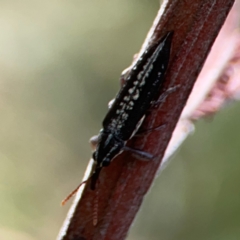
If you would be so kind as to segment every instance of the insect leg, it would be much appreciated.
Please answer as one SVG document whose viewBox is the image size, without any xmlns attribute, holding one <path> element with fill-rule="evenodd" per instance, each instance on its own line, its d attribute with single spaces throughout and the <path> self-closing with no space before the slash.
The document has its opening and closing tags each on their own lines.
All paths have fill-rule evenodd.
<svg viewBox="0 0 240 240">
<path fill-rule="evenodd" d="M 164 102 L 167 97 L 172 93 L 176 91 L 180 86 L 181 85 L 176 85 L 176 86 L 168 88 L 169 89 L 165 90 L 157 100 L 152 102 L 152 104 L 149 110 L 150 112 L 151 110 L 151 108 L 158 108 L 160 103 Z"/>
<path fill-rule="evenodd" d="M 130 147 L 126 146 L 125 147 L 124 145 L 123 150 L 128 151 L 132 153 L 140 159 L 146 161 L 148 161 L 154 159 L 154 155 L 147 152 L 145 152 L 140 150 L 134 149 Z"/>
<path fill-rule="evenodd" d="M 133 136 L 136 137 L 140 137 L 145 134 L 149 133 L 153 131 L 156 131 L 163 130 L 161 129 L 165 127 L 165 124 L 162 124 L 162 125 L 155 127 L 147 129 L 142 129 L 138 130 L 138 132 Z"/>
</svg>

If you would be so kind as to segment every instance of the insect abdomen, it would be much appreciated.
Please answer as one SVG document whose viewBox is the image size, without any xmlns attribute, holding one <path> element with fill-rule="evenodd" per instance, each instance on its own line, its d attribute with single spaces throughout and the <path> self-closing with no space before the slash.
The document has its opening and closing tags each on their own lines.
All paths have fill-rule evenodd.
<svg viewBox="0 0 240 240">
<path fill-rule="evenodd" d="M 169 32 L 160 42 L 152 54 L 151 49 L 143 55 L 143 57 L 139 59 L 135 67 L 129 75 L 125 84 L 116 97 L 113 105 L 107 114 L 103 122 L 104 129 L 108 129 L 112 132 L 116 133 L 118 137 L 125 141 L 129 139 L 134 131 L 138 123 L 146 113 L 150 106 L 151 102 L 157 98 L 168 65 L 170 53 L 173 32 Z"/>
</svg>

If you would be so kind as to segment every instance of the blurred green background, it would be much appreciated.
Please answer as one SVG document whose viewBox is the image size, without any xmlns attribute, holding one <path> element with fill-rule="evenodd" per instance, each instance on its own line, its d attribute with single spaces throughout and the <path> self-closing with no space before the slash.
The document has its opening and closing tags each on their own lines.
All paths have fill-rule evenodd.
<svg viewBox="0 0 240 240">
<path fill-rule="evenodd" d="M 130 64 L 133 56 L 139 49 L 159 7 L 159 1 L 116 0 L 112 1 L 96 1 L 82 0 L 34 1 L 30 0 L 14 1 L 0 1 L 0 136 L 0 240 L 32 240 L 55 239 L 67 213 L 69 204 L 61 209 L 60 202 L 81 180 L 91 153 L 88 139 L 99 131 L 102 119 L 106 113 L 108 101 L 113 98 L 119 88 L 119 76 L 122 70 Z M 240 239 L 240 136 L 238 128 L 240 120 L 240 105 L 236 102 L 211 119 L 199 122 L 196 127 L 196 133 L 189 137 L 166 170 L 156 180 L 141 209 L 128 236 L 128 240 L 199 240 L 231 240 Z"/>
</svg>

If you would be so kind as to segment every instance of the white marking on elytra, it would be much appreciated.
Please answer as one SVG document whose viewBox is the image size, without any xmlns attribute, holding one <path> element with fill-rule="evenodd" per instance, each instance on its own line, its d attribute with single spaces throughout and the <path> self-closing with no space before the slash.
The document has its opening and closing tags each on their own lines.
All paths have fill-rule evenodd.
<svg viewBox="0 0 240 240">
<path fill-rule="evenodd" d="M 135 86 L 138 85 L 139 82 L 138 81 L 134 81 L 133 83 Z"/>
<path fill-rule="evenodd" d="M 137 88 L 136 91 L 134 95 L 133 94 L 133 99 L 136 100 L 139 98 L 139 90 Z"/>
<path fill-rule="evenodd" d="M 142 71 L 137 75 L 137 79 L 140 80 L 142 79 L 143 71 Z"/>
<path fill-rule="evenodd" d="M 125 96 L 124 99 L 125 101 L 129 101 L 130 100 L 130 96 Z"/>
<path fill-rule="evenodd" d="M 151 64 L 148 69 L 148 70 L 145 74 L 144 78 L 147 77 L 149 77 L 149 75 L 152 71 L 153 67 L 153 64 Z"/>
<path fill-rule="evenodd" d="M 134 108 L 131 106 L 127 106 L 126 110 L 132 110 Z"/>
<path fill-rule="evenodd" d="M 126 120 L 128 118 L 128 114 L 127 113 L 123 113 L 121 117 L 122 117 L 122 119 Z"/>
<path fill-rule="evenodd" d="M 146 81 L 145 83 L 145 78 L 143 78 L 142 81 L 141 81 L 139 86 L 141 87 L 145 85 Z"/>
<path fill-rule="evenodd" d="M 133 88 L 131 88 L 128 90 L 129 94 L 132 94 L 133 93 L 135 89 Z"/>
<path fill-rule="evenodd" d="M 121 121 L 117 126 L 117 129 L 121 129 L 122 127 Z"/>
</svg>

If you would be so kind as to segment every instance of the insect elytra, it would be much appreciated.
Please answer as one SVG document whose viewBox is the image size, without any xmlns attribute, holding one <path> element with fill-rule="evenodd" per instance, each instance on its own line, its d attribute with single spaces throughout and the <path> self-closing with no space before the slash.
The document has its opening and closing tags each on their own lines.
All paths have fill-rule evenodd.
<svg viewBox="0 0 240 240">
<path fill-rule="evenodd" d="M 93 191 L 94 189 L 99 175 L 102 168 L 108 166 L 112 160 L 123 151 L 125 150 L 126 143 L 135 133 L 150 106 L 158 97 L 160 89 L 164 80 L 164 76 L 168 65 L 170 56 L 173 32 L 168 32 L 156 45 L 146 50 L 129 73 L 122 87 L 116 97 L 111 107 L 105 117 L 102 124 L 103 127 L 100 131 L 97 144 L 96 149 L 93 153 L 93 158 L 95 162 L 95 168 L 92 176 L 90 186 Z"/>
</svg>

